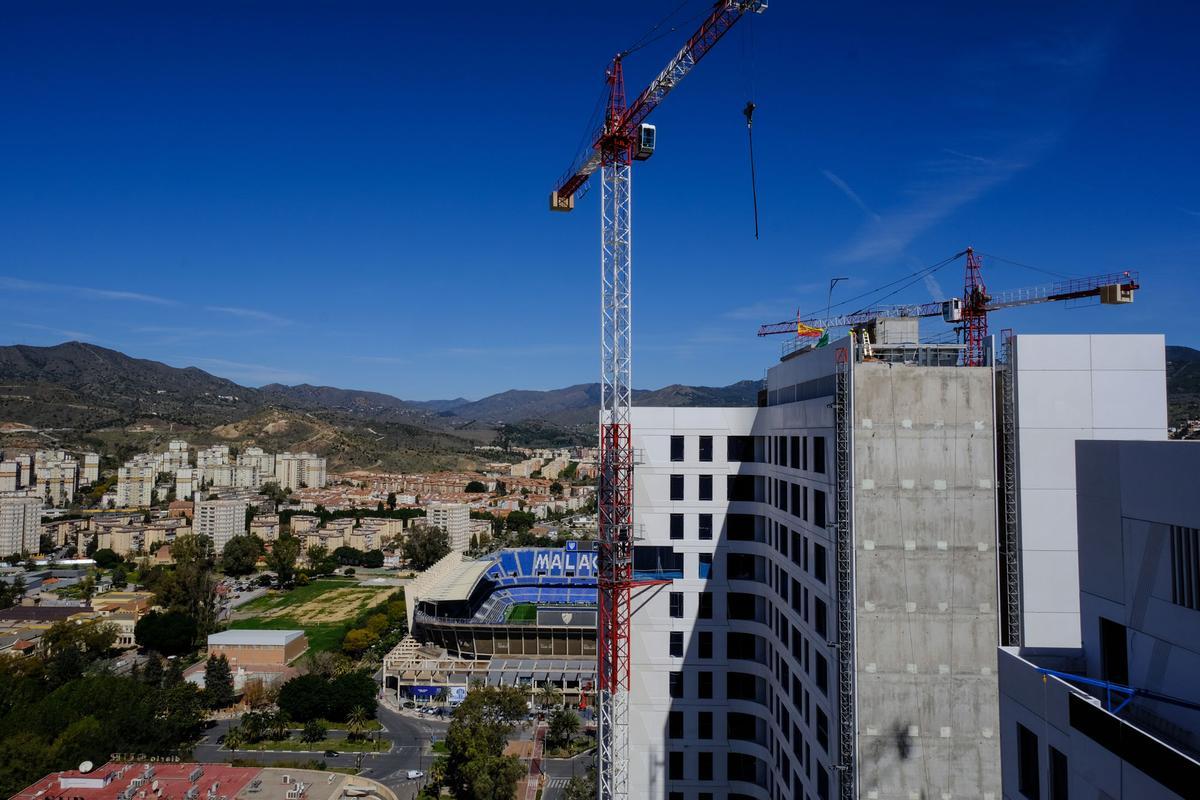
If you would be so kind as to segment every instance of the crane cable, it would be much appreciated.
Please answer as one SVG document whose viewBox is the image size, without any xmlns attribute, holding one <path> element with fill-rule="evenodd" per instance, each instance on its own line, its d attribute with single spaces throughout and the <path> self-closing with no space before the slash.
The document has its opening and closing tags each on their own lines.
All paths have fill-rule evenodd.
<svg viewBox="0 0 1200 800">
<path fill-rule="evenodd" d="M 759 240 L 759 227 L 756 182 L 756 176 L 752 127 L 752 117 L 756 106 L 752 101 L 748 101 L 743 111 L 746 118 L 746 123 L 748 138 L 750 171 L 754 222 L 755 240 Z"/>
</svg>

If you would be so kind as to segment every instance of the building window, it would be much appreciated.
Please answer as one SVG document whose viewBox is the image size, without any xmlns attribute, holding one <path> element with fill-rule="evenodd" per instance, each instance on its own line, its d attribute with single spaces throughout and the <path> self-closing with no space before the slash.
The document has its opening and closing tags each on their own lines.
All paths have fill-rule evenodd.
<svg viewBox="0 0 1200 800">
<path fill-rule="evenodd" d="M 698 606 L 697 619 L 712 619 L 713 615 L 713 594 L 710 592 L 701 592 L 698 596 Z"/>
<path fill-rule="evenodd" d="M 713 633 L 710 631 L 702 631 L 698 633 L 698 657 L 704 659 L 708 659 L 712 658 L 713 648 Z"/>
<path fill-rule="evenodd" d="M 813 572 L 814 578 L 822 584 L 826 583 L 827 577 L 827 563 L 826 548 L 822 545 L 814 542 L 813 547 Z"/>
<path fill-rule="evenodd" d="M 1100 633 L 1101 667 L 1101 679 L 1122 685 L 1128 685 L 1129 676 L 1128 671 L 1128 658 L 1126 626 L 1100 616 L 1099 621 Z"/>
<path fill-rule="evenodd" d="M 701 699 L 711 699 L 713 695 L 713 673 L 710 671 L 700 671 L 698 674 L 698 697 Z M 681 675 L 683 673 L 674 673 Z"/>
<path fill-rule="evenodd" d="M 713 739 L 713 713 L 709 711 L 700 711 L 698 717 L 698 739 Z"/>
<path fill-rule="evenodd" d="M 702 501 L 711 501 L 713 498 L 713 475 L 699 475 L 699 495 L 698 499 Z"/>
<path fill-rule="evenodd" d="M 702 781 L 711 781 L 713 778 L 713 753 L 708 751 L 700 751 L 698 754 L 698 779 Z"/>
<path fill-rule="evenodd" d="M 1049 795 L 1049 800 L 1069 800 L 1069 789 L 1068 764 L 1066 756 L 1054 747 L 1049 747 L 1049 773 L 1048 777 Z"/>
<path fill-rule="evenodd" d="M 672 618 L 682 618 L 683 614 L 683 594 L 680 592 L 669 592 L 669 613 Z"/>
<path fill-rule="evenodd" d="M 814 597 L 813 625 L 817 634 L 823 638 L 827 636 L 827 608 L 826 604 L 822 599 Z"/>
<path fill-rule="evenodd" d="M 672 474 L 670 477 L 670 500 L 675 501 L 682 501 L 684 498 L 684 476 L 680 474 Z"/>
<path fill-rule="evenodd" d="M 1172 525 L 1170 529 L 1172 588 L 1172 603 L 1195 610 L 1200 610 L 1200 529 Z"/>
<path fill-rule="evenodd" d="M 699 436 L 699 449 L 698 460 L 702 462 L 713 462 L 713 436 Z"/>
<path fill-rule="evenodd" d="M 828 694 L 828 663 L 824 656 L 817 652 L 816 656 L 815 677 L 817 688 L 823 693 Z"/>
<path fill-rule="evenodd" d="M 801 438 L 798 436 L 790 436 L 790 452 L 791 450 L 790 464 L 793 469 L 799 469 L 801 465 L 801 458 L 800 454 Z"/>
<path fill-rule="evenodd" d="M 813 497 L 812 520 L 814 525 L 821 528 L 825 528 L 826 524 L 826 492 L 819 490 L 813 490 Z"/>
<path fill-rule="evenodd" d="M 678 739 L 683 738 L 683 713 L 680 711 L 670 711 L 668 717 L 668 738 L 673 739 Z"/>
<path fill-rule="evenodd" d="M 829 800 L 830 794 L 830 784 L 828 774 L 824 768 L 818 768 L 817 773 L 817 794 L 818 800 Z"/>
<path fill-rule="evenodd" d="M 682 462 L 684 459 L 684 436 L 670 436 L 670 460 L 673 462 Z"/>
<path fill-rule="evenodd" d="M 713 558 L 711 553 L 701 553 L 699 556 L 699 577 L 702 579 L 708 579 L 712 577 L 712 568 Z"/>
<path fill-rule="evenodd" d="M 669 697 L 675 699 L 679 699 L 683 697 L 683 673 L 679 671 L 673 671 L 669 673 Z"/>
<path fill-rule="evenodd" d="M 818 744 L 828 753 L 829 747 L 828 724 L 828 717 L 819 707 L 816 712 L 816 736 Z"/>
<path fill-rule="evenodd" d="M 801 469 L 807 471 L 809 464 L 809 437 L 807 436 L 802 437 L 801 452 L 802 458 Z"/>
<path fill-rule="evenodd" d="M 1018 722 L 1017 726 L 1018 766 L 1018 790 L 1023 796 L 1032 800 L 1040 800 L 1039 742 L 1037 736 Z"/>
<path fill-rule="evenodd" d="M 669 535 L 671 540 L 682 540 L 684 537 L 684 514 L 671 513 L 669 523 Z"/>
<path fill-rule="evenodd" d="M 671 780 L 683 780 L 683 753 L 680 751 L 673 751 L 668 753 L 668 778 Z"/>
<path fill-rule="evenodd" d="M 822 436 L 813 437 L 813 447 L 812 472 L 824 474 L 826 471 L 826 437 Z"/>
<path fill-rule="evenodd" d="M 727 439 L 727 460 L 733 462 L 755 462 L 755 444 L 753 436 L 729 436 Z"/>
<path fill-rule="evenodd" d="M 713 537 L 713 514 L 698 514 L 698 536 L 700 540 L 711 540 Z"/>
<path fill-rule="evenodd" d="M 679 791 L 669 791 L 668 794 L 668 800 L 684 800 L 684 793 Z"/>
</svg>

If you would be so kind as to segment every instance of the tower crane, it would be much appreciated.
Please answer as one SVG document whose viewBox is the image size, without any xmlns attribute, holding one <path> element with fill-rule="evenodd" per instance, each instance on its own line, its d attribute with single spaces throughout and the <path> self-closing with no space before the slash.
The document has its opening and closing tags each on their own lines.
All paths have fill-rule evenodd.
<svg viewBox="0 0 1200 800">
<path fill-rule="evenodd" d="M 601 395 L 597 505 L 599 534 L 598 619 L 598 800 L 626 800 L 629 795 L 629 719 L 631 590 L 644 582 L 634 581 L 633 454 L 631 431 L 631 270 L 631 164 L 651 157 L 656 146 L 656 128 L 644 121 L 669 93 L 746 13 L 761 13 L 767 6 L 766 0 L 718 0 L 698 29 L 630 105 L 626 101 L 623 71 L 624 52 L 615 55 L 606 72 L 608 98 L 603 123 L 592 137 L 591 144 L 562 177 L 549 197 L 551 211 L 571 212 L 597 168 L 601 173 Z"/>
<path fill-rule="evenodd" d="M 883 306 L 825 318 L 798 318 L 760 326 L 758 335 L 793 334 L 799 337 L 821 337 L 828 329 L 844 327 L 861 328 L 880 318 L 911 317 L 941 317 L 948 323 L 959 324 L 964 334 L 963 364 L 967 366 L 982 366 L 985 361 L 985 343 L 988 333 L 988 314 L 998 310 L 1050 302 L 1099 297 L 1101 304 L 1121 304 L 1133 302 L 1134 294 L 1140 287 L 1137 272 L 1128 271 L 1074 278 L 1047 285 L 989 293 L 982 278 L 982 263 L 973 249 L 969 247 L 954 258 L 966 256 L 966 265 L 963 297 L 918 304 Z"/>
</svg>

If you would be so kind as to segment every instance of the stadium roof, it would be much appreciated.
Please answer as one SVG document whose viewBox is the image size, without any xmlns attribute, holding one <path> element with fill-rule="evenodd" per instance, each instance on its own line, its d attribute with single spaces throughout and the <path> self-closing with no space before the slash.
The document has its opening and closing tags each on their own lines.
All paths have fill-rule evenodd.
<svg viewBox="0 0 1200 800">
<path fill-rule="evenodd" d="M 492 560 L 471 560 L 469 561 L 458 561 L 437 576 L 437 581 L 431 585 L 422 587 L 423 591 L 419 596 L 419 600 L 433 602 L 455 600 L 466 600 L 479 579 L 492 564 Z"/>
</svg>

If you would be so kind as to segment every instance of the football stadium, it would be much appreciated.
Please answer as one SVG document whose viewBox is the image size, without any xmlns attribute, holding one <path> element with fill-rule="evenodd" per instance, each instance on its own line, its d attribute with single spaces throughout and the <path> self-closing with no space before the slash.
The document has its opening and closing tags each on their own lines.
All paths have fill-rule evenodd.
<svg viewBox="0 0 1200 800">
<path fill-rule="evenodd" d="M 406 586 L 410 635 L 384 659 L 384 687 L 398 698 L 433 698 L 445 690 L 453 700 L 472 682 L 526 687 L 555 686 L 570 702 L 591 691 L 596 671 L 597 580 L 598 555 L 591 542 L 568 541 L 563 548 L 513 548 L 470 559 L 456 552 L 447 556 Z M 670 548 L 637 548 L 635 571 L 647 577 L 670 577 L 683 569 Z"/>
</svg>

